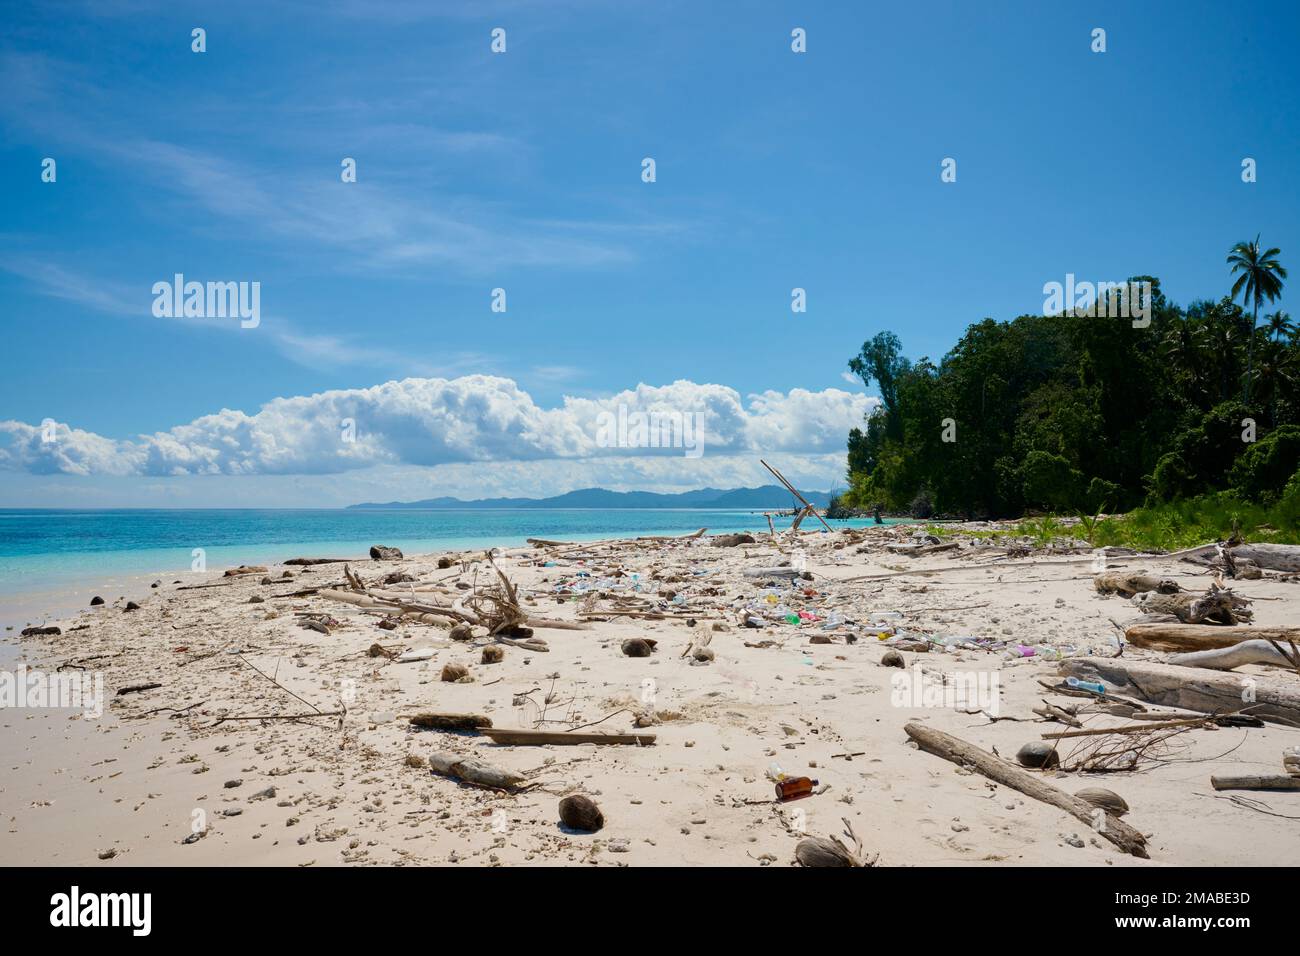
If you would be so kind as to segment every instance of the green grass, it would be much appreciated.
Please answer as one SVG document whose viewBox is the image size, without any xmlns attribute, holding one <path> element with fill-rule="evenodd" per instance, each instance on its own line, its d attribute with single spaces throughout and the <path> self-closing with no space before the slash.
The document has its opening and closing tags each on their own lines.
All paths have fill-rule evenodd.
<svg viewBox="0 0 1300 956">
<path fill-rule="evenodd" d="M 1078 523 L 1067 526 L 1057 516 L 1027 518 L 1005 531 L 961 531 L 961 536 L 995 539 L 1010 537 L 1030 538 L 1037 547 L 1046 547 L 1059 538 L 1085 539 L 1094 547 L 1121 546 L 1144 550 L 1176 550 L 1227 539 L 1236 527 L 1246 541 L 1300 544 L 1300 496 L 1294 496 L 1272 505 L 1261 505 L 1239 499 L 1228 492 L 1138 509 L 1128 513 L 1101 518 L 1080 515 Z M 930 524 L 926 529 L 940 537 L 950 536 L 954 529 Z"/>
<path fill-rule="evenodd" d="M 1150 549 L 1177 550 L 1228 538 L 1236 526 L 1246 541 L 1300 544 L 1300 499 L 1293 498 L 1271 506 L 1254 504 L 1227 494 L 1218 494 L 1134 510 L 1124 515 L 1109 517 L 1098 522 L 1094 532 L 1093 544 L 1098 547 L 1110 545 Z"/>
</svg>

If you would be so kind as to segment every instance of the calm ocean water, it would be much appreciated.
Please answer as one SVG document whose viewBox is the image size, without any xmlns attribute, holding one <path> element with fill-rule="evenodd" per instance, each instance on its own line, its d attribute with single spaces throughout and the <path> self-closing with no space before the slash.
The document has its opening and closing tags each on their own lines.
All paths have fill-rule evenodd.
<svg viewBox="0 0 1300 956">
<path fill-rule="evenodd" d="M 171 576 L 170 581 L 191 570 L 193 549 L 203 548 L 209 572 L 240 564 L 266 563 L 296 557 L 365 557 L 371 544 L 395 546 L 408 553 L 495 546 L 522 545 L 528 536 L 572 541 L 647 534 L 682 534 L 707 526 L 711 533 L 767 529 L 762 512 L 652 509 L 568 510 L 186 510 L 34 510 L 0 509 L 0 597 L 94 585 L 98 581 L 141 575 Z M 869 525 L 867 519 L 832 523 L 832 527 Z M 804 528 L 820 528 L 816 521 L 805 521 Z"/>
</svg>

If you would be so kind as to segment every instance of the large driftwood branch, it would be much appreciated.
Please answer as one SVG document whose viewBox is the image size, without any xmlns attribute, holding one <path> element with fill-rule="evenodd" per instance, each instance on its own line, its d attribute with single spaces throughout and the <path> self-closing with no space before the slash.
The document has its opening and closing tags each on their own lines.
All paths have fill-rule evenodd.
<svg viewBox="0 0 1300 956">
<path fill-rule="evenodd" d="M 1266 640 L 1248 640 L 1230 647 L 1210 649 L 1172 655 L 1167 662 L 1177 666 L 1200 667 L 1215 670 L 1228 670 L 1248 664 L 1269 664 L 1292 668 L 1300 667 L 1300 660 L 1293 661 L 1274 644 Z"/>
<path fill-rule="evenodd" d="M 1290 572 L 1300 571 L 1300 545 L 1258 543 L 1237 545 L 1229 550 L 1234 561 L 1250 561 L 1262 569 Z M 1196 563 L 1208 564 L 1218 556 L 1218 544 L 1209 544 L 1182 553 L 1183 559 Z"/>
<path fill-rule="evenodd" d="M 1126 628 L 1125 641 L 1137 647 L 1155 650 L 1187 652 L 1234 646 L 1244 641 L 1272 639 L 1285 643 L 1289 640 L 1300 642 L 1300 628 L 1245 626 L 1194 625 L 1171 623 L 1139 623 Z"/>
<path fill-rule="evenodd" d="M 909 722 L 903 729 L 922 749 L 959 765 L 972 767 L 987 777 L 1039 801 L 1052 805 L 1092 826 L 1097 820 L 1098 807 L 1055 787 L 1038 777 L 954 736 L 916 722 Z M 1103 824 L 1097 832 L 1125 852 L 1141 858 L 1148 858 L 1145 835 L 1107 813 Z"/>
<path fill-rule="evenodd" d="M 1218 671 L 1167 664 L 1133 661 L 1120 658 L 1093 658 L 1070 658 L 1060 664 L 1058 673 L 1092 682 L 1101 681 L 1117 689 L 1120 693 L 1165 706 L 1212 714 L 1234 713 L 1246 709 L 1250 715 L 1272 722 L 1300 728 L 1300 682 L 1291 677 L 1226 674 Z"/>
</svg>

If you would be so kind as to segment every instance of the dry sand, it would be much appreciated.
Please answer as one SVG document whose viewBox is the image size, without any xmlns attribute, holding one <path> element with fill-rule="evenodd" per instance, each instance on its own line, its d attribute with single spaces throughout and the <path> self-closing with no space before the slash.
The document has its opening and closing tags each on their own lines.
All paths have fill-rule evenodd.
<svg viewBox="0 0 1300 956">
<path fill-rule="evenodd" d="M 1009 757 L 1025 742 L 1062 727 L 1034 717 L 1056 665 L 1042 658 L 1011 662 L 990 651 L 903 653 L 907 663 L 935 675 L 958 670 L 997 671 L 999 720 L 951 709 L 896 706 L 879 630 L 865 626 L 880 612 L 902 612 L 905 631 L 1109 649 L 1120 623 L 1137 615 L 1130 603 L 1094 592 L 1090 567 L 972 547 L 913 559 L 883 549 L 910 531 L 825 532 L 722 549 L 703 541 L 582 546 L 546 567 L 540 549 L 508 549 L 496 559 L 535 615 L 576 620 L 581 600 L 553 590 L 584 571 L 596 582 L 617 569 L 613 595 L 627 595 L 637 573 L 641 596 L 712 627 L 712 663 L 681 658 L 695 632 L 684 618 L 595 620 L 589 630 L 537 629 L 549 653 L 506 647 L 503 663 L 480 664 L 485 638 L 455 644 L 445 628 L 413 623 L 381 631 L 376 613 L 292 590 L 344 584 L 342 564 L 292 569 L 293 581 L 263 585 L 261 573 L 240 577 L 228 586 L 183 590 L 170 583 L 131 595 L 142 608 L 124 613 L 121 600 L 67 618 L 61 636 L 22 641 L 27 666 L 48 671 L 78 661 L 103 673 L 108 703 L 100 720 L 73 710 L 0 709 L 0 860 L 13 864 L 135 865 L 540 864 L 789 866 L 800 831 L 839 835 L 845 817 L 882 865 L 968 864 L 1107 865 L 1290 865 L 1300 859 L 1300 793 L 1251 793 L 1278 817 L 1232 802 L 1209 787 L 1211 773 L 1279 773 L 1282 747 L 1300 744 L 1300 731 L 1279 727 L 1193 730 L 1178 737 L 1163 761 L 1134 772 L 1099 775 L 1047 773 L 1046 780 L 1070 792 L 1089 786 L 1115 789 L 1133 809 L 1124 821 L 1148 835 L 1149 861 L 1127 856 L 1073 817 L 912 747 L 901 728 L 916 719 Z M 409 715 L 424 711 L 486 713 L 497 726 L 527 726 L 547 694 L 551 730 L 606 719 L 596 730 L 628 731 L 648 696 L 659 719 L 654 746 L 496 746 L 484 737 L 410 729 Z M 821 622 L 742 627 L 732 602 L 755 600 L 767 582 L 744 577 L 743 570 L 777 565 L 803 549 L 812 577 L 787 604 L 820 616 L 837 609 L 849 623 L 824 631 Z M 407 762 L 445 750 L 528 774 L 534 788 L 514 795 L 470 788 Z M 492 572 L 481 560 L 439 571 L 433 555 L 353 566 L 368 585 L 398 569 L 423 582 L 485 584 Z M 1300 585 L 1269 578 L 1238 584 L 1237 591 L 1254 599 L 1260 625 L 1296 624 Z M 558 822 L 557 802 L 568 793 L 584 793 L 599 803 L 607 823 L 595 835 L 568 831 Z M 773 761 L 826 787 L 816 796 L 778 806 L 765 772 Z M 1205 572 L 1173 560 L 1129 560 L 1199 590 Z M 434 647 L 430 661 L 407 664 L 366 656 L 374 642 L 397 648 Z M 347 717 L 215 723 L 223 716 L 333 711 L 343 702 Z M 844 578 L 921 567 L 961 568 L 944 574 L 843 583 Z M 300 611 L 327 613 L 342 623 L 327 635 L 298 626 Z M 651 658 L 626 658 L 619 646 L 630 637 L 653 637 L 659 648 Z M 473 682 L 442 683 L 440 672 L 448 662 L 468 664 Z M 117 689 L 143 681 L 162 687 L 118 697 Z M 1125 657 L 1161 659 L 1129 646 Z"/>
</svg>

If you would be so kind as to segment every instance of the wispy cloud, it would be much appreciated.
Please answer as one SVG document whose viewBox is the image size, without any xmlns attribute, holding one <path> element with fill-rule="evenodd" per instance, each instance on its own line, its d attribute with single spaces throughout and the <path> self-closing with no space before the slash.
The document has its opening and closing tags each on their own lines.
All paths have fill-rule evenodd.
<svg viewBox="0 0 1300 956">
<path fill-rule="evenodd" d="M 119 172 L 147 179 L 151 203 L 160 189 L 182 205 L 171 221 L 196 233 L 268 245 L 287 239 L 293 243 L 278 252 L 293 258 L 314 247 L 331 249 L 337 269 L 356 272 L 387 271 L 422 276 L 431 265 L 475 278 L 510 267 L 587 269 L 635 262 L 639 243 L 682 230 L 678 222 L 635 218 L 557 222 L 532 217 L 495 198 L 427 189 L 427 183 L 399 184 L 381 179 L 361 155 L 357 183 L 341 183 L 337 164 L 286 176 L 282 168 L 260 168 L 247 159 L 235 160 L 211 150 L 160 139 L 131 126 L 81 66 L 63 64 L 42 55 L 8 52 L 0 54 L 0 77 L 13 93 L 0 103 L 0 117 L 51 148 L 57 143 Z M 357 145 L 415 139 L 405 150 L 429 157 L 494 153 L 520 159 L 527 147 L 511 134 L 487 130 L 446 129 L 404 121 L 363 126 L 351 136 Z"/>
</svg>

